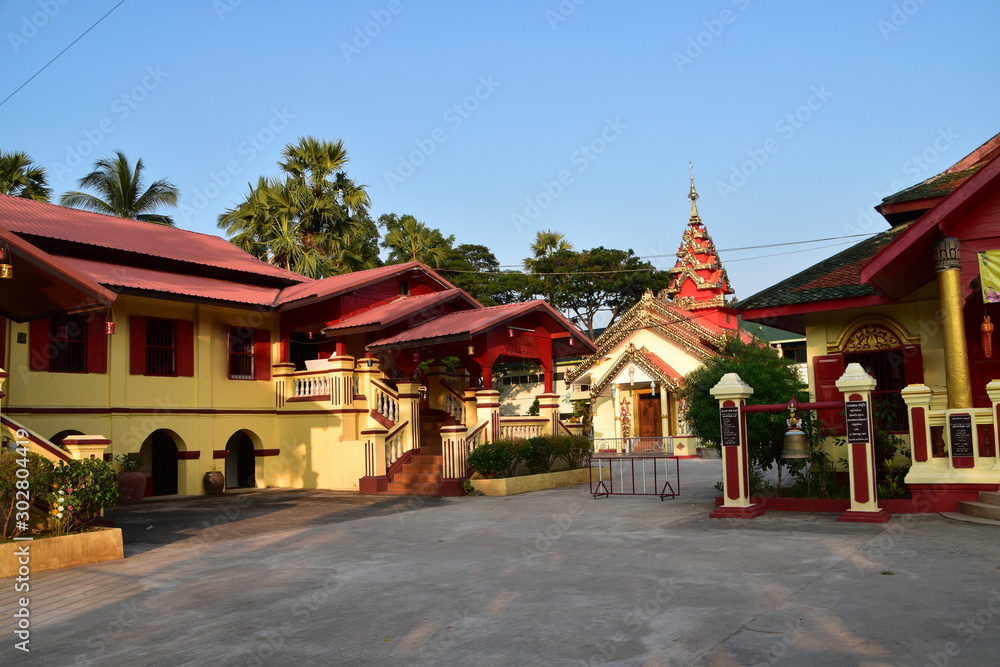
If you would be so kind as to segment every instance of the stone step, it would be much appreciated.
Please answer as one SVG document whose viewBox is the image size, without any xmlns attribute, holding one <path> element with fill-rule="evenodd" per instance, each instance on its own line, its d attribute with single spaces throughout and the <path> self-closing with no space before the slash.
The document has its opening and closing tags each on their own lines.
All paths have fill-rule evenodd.
<svg viewBox="0 0 1000 667">
<path fill-rule="evenodd" d="M 434 464 L 443 464 L 443 456 L 439 454 L 434 455 L 422 454 L 411 456 L 410 463 L 413 464 L 423 465 Z"/>
<path fill-rule="evenodd" d="M 970 516 L 995 520 L 1000 520 L 1000 506 L 988 503 L 980 502 L 972 502 L 964 501 L 959 503 L 959 512 Z"/>
<path fill-rule="evenodd" d="M 389 483 L 387 490 L 389 494 L 396 495 L 438 495 L 438 482 L 398 482 L 394 481 Z"/>
<path fill-rule="evenodd" d="M 393 478 L 393 482 L 411 483 L 412 482 L 431 482 L 436 483 L 440 481 L 441 477 L 441 473 L 430 473 L 407 471 L 404 467 L 404 471 L 396 474 Z"/>
<path fill-rule="evenodd" d="M 412 463 L 405 464 L 400 472 L 405 473 L 430 474 L 436 474 L 440 477 L 443 472 L 443 465 L 430 463 L 426 464 L 418 464 L 411 462 Z"/>
<path fill-rule="evenodd" d="M 982 503 L 1000 506 L 1000 492 L 980 492 L 979 497 L 979 501 Z"/>
</svg>

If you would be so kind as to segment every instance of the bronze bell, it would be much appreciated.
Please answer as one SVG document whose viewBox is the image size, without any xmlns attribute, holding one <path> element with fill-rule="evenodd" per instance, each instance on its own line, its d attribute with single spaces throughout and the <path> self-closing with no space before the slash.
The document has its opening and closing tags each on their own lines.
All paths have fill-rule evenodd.
<svg viewBox="0 0 1000 667">
<path fill-rule="evenodd" d="M 801 419 L 795 417 L 796 408 L 793 404 L 789 406 L 790 416 L 787 422 L 789 429 L 784 435 L 783 450 L 781 454 L 781 458 L 792 459 L 805 459 L 811 457 L 808 440 L 806 434 L 800 429 Z"/>
<path fill-rule="evenodd" d="M 2 263 L 0 266 L 0 279 L 9 279 L 13 278 L 13 266 L 10 264 Z"/>
</svg>

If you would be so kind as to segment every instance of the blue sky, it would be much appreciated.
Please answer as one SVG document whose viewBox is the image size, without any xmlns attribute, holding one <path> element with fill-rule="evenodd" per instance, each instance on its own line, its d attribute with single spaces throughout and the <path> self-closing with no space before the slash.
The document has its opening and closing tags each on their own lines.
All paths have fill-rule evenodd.
<svg viewBox="0 0 1000 667">
<path fill-rule="evenodd" d="M 504 265 L 519 264 L 538 229 L 559 230 L 580 249 L 599 246 L 629 248 L 664 268 L 671 266 L 687 219 L 688 162 L 694 162 L 701 214 L 722 256 L 738 296 L 744 298 L 843 248 L 829 242 L 765 250 L 728 249 L 880 231 L 886 225 L 868 213 L 881 197 L 940 172 L 1000 130 L 1000 47 L 996 39 L 1000 4 L 984 0 L 847 0 L 835 3 L 747 0 L 714 0 L 696 3 L 590 0 L 478 2 L 396 0 L 268 3 L 241 0 L 125 1 L 89 33 L 79 37 L 119 0 L 13 0 L 0 4 L 3 34 L 0 99 L 7 97 L 78 37 L 74 45 L 0 106 L 0 150 L 24 150 L 47 168 L 56 196 L 74 188 L 97 158 L 118 149 L 145 162 L 149 178 L 167 177 L 180 188 L 182 209 L 173 213 L 179 227 L 215 234 L 217 215 L 238 201 L 259 175 L 274 175 L 282 146 L 304 135 L 343 140 L 350 154 L 349 174 L 370 191 L 373 214 L 408 213 L 464 243 L 488 245 Z"/>
</svg>

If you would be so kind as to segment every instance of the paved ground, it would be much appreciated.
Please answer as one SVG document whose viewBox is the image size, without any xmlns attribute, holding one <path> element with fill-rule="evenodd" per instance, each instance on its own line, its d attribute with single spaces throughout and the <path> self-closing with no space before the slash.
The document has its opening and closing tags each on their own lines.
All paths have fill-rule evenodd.
<svg viewBox="0 0 1000 667">
<path fill-rule="evenodd" d="M 1000 665 L 1000 528 L 955 522 L 936 515 L 897 517 L 888 525 L 838 524 L 834 515 L 773 513 L 748 521 L 709 519 L 719 461 L 681 461 L 682 496 L 661 502 L 657 497 L 591 499 L 585 485 L 506 498 L 416 499 L 354 496 L 327 492 L 263 491 L 220 498 L 158 500 L 113 512 L 125 532 L 127 557 L 122 561 L 31 575 L 31 656 L 13 650 L 13 580 L 0 580 L 0 665 L 676 665 Z"/>
</svg>

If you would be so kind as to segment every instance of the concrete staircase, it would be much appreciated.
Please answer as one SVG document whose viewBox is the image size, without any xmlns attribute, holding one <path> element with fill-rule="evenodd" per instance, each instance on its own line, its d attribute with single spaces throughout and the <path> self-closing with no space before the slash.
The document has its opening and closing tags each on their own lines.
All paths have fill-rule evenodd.
<svg viewBox="0 0 1000 667">
<path fill-rule="evenodd" d="M 972 502 L 964 501 L 959 503 L 959 513 L 973 518 L 995 521 L 1000 526 L 1000 492 L 980 492 L 978 502 Z"/>
<path fill-rule="evenodd" d="M 439 487 L 443 472 L 442 443 L 440 433 L 441 426 L 458 424 L 457 420 L 444 411 L 425 409 L 420 412 L 420 442 L 419 453 L 414 454 L 409 461 L 403 465 L 401 471 L 395 474 L 388 485 L 387 492 L 392 495 L 439 495 Z"/>
</svg>

